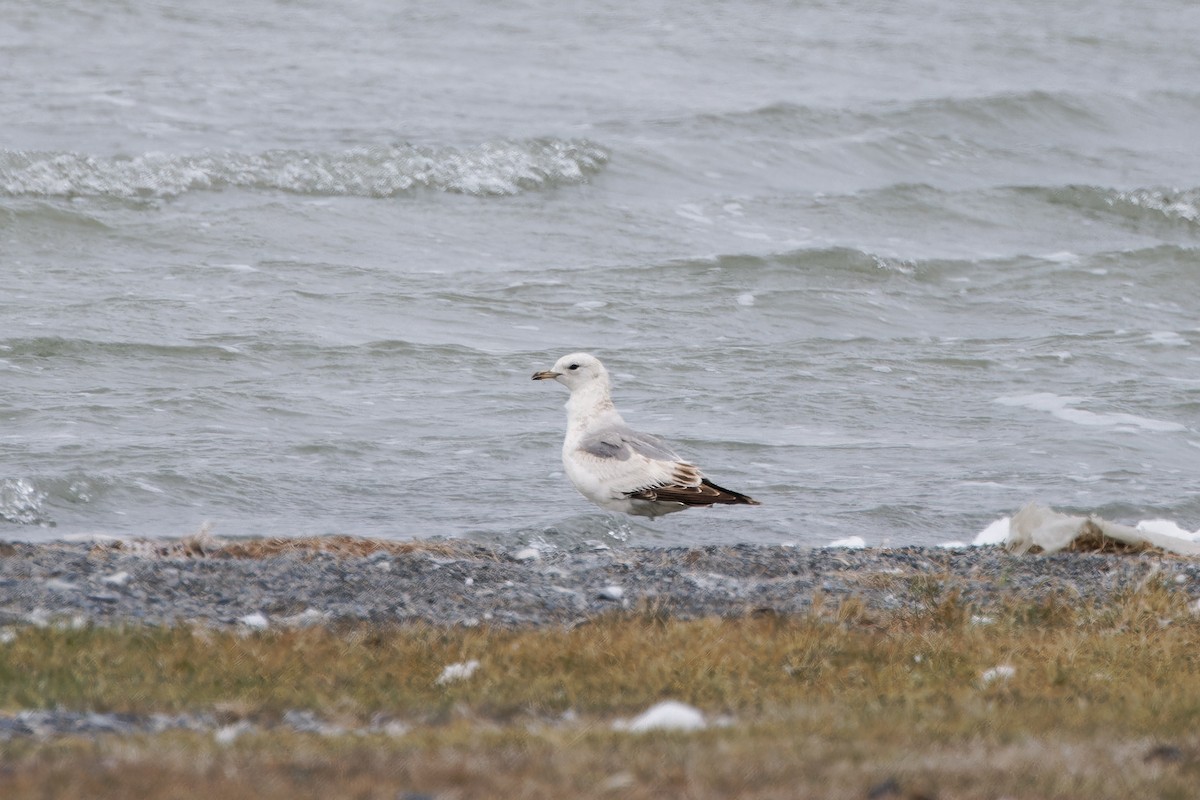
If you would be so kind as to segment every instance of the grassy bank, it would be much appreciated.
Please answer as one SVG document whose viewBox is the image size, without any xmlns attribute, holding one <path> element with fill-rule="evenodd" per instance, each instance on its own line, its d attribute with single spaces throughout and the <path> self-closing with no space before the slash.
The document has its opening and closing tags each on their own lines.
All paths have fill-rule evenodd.
<svg viewBox="0 0 1200 800">
<path fill-rule="evenodd" d="M 1034 606 L 1014 603 L 985 617 L 932 587 L 926 608 L 917 612 L 867 612 L 854 600 L 798 618 L 676 621 L 648 611 L 599 619 L 572 629 L 323 628 L 250 634 L 193 629 L 25 628 L 0 649 L 0 709 L 62 708 L 129 712 L 198 711 L 255 723 L 253 731 L 223 745 L 210 733 L 47 740 L 16 739 L 0 744 L 0 796 L 169 797 L 202 793 L 222 797 L 397 797 L 402 791 L 459 797 L 690 796 L 1060 797 L 1192 796 L 1200 769 L 1200 617 L 1177 588 L 1155 584 L 1100 608 L 1078 608 L 1066 599 Z M 665 698 L 691 703 L 717 723 L 702 732 L 635 735 L 613 730 L 613 723 Z M 336 724 L 354 728 L 380 713 L 402 720 L 407 732 L 397 736 L 300 734 L 273 726 L 285 711 L 310 710 Z M 445 665 L 478 660 L 479 669 L 466 680 L 438 683 Z"/>
</svg>

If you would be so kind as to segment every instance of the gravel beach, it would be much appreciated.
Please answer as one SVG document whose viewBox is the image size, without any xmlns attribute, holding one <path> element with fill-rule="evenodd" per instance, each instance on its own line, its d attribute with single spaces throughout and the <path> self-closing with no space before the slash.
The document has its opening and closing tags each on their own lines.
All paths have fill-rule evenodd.
<svg viewBox="0 0 1200 800">
<path fill-rule="evenodd" d="M 1191 606 L 1200 612 L 1200 561 L 1149 551 L 1137 553 L 1078 552 L 1016 556 L 1001 547 L 860 549 L 742 545 L 689 548 L 645 548 L 592 543 L 571 548 L 502 550 L 463 540 L 400 542 L 337 537 L 300 540 L 213 540 L 202 537 L 185 540 L 0 543 L 0 648 L 32 626 L 183 625 L 253 631 L 317 625 L 422 623 L 437 626 L 495 626 L 509 628 L 581 624 L 605 614 L 626 611 L 680 618 L 808 613 L 819 607 L 830 610 L 852 597 L 868 610 L 921 613 L 954 597 L 982 616 L 1006 603 L 1048 600 L 1096 607 L 1158 580 L 1188 594 Z M 108 734 L 158 734 L 176 730 L 206 732 L 227 743 L 247 732 L 269 730 L 301 732 L 404 735 L 410 723 L 385 714 L 351 724 L 332 721 L 311 710 L 292 709 L 276 719 L 226 718 L 212 711 L 132 714 L 58 708 L 34 708 L 0 713 L 0 740 Z"/>
<path fill-rule="evenodd" d="M 347 622 L 517 626 L 572 625 L 618 609 L 645 610 L 680 618 L 808 612 L 815 602 L 832 605 L 852 596 L 870 610 L 919 609 L 951 593 L 980 610 L 1010 601 L 1037 601 L 1053 596 L 1070 603 L 1097 605 L 1153 579 L 1171 582 L 1195 598 L 1200 596 L 1200 561 L 1159 554 L 1069 553 L 1015 556 L 1000 547 L 865 549 L 817 549 L 748 545 L 689 548 L 643 548 L 592 544 L 573 549 L 503 551 L 461 540 L 406 543 L 348 539 L 336 540 L 208 542 L 73 542 L 0 544 L 0 626 L 54 623 L 237 626 L 255 629 Z"/>
</svg>

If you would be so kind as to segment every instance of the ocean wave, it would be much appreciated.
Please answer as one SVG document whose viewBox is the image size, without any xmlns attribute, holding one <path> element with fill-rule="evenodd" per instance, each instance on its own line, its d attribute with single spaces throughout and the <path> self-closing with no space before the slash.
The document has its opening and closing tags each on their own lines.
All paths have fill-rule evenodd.
<svg viewBox="0 0 1200 800">
<path fill-rule="evenodd" d="M 1130 171 L 1117 168 L 1124 160 L 1135 164 L 1146 174 L 1171 174 L 1187 167 L 1180 155 L 1194 136 L 1194 122 L 1200 112 L 1200 95 L 1151 91 L 1131 96 L 1105 92 L 1025 91 L 977 95 L 941 96 L 854 104 L 844 107 L 781 103 L 689 115 L 654 122 L 670 138 L 669 151 L 656 167 L 688 176 L 690 164 L 680 157 L 699 152 L 705 159 L 704 171 L 746 176 L 760 186 L 766 180 L 785 192 L 798 184 L 824 193 L 876 187 L 887 182 L 922 182 L 943 187 L 1036 183 L 1049 178 L 1056 183 L 1093 181 L 1096 174 L 1112 175 L 1103 181 L 1115 181 Z"/>
<path fill-rule="evenodd" d="M 1129 124 L 1141 124 L 1147 118 L 1174 120 L 1191 118 L 1200 106 L 1200 95 L 1175 92 L 1149 92 L 1134 96 L 1116 94 L 1033 90 L 976 95 L 929 97 L 860 105 L 855 109 L 781 102 L 750 108 L 662 120 L 659 124 L 666 127 L 714 127 L 747 133 L 759 131 L 814 138 L 852 139 L 904 130 L 925 131 L 932 134 L 961 133 L 967 130 L 991 134 L 1004 130 L 1026 130 L 1031 126 L 1041 130 L 1059 130 L 1077 136 L 1081 130 L 1103 131 Z"/>
<path fill-rule="evenodd" d="M 140 363 L 213 363 L 227 366 L 242 361 L 253 362 L 257 359 L 288 360 L 299 358 L 337 358 L 349 355 L 365 355 L 373 357 L 418 359 L 432 363 L 489 357 L 490 350 L 453 343 L 426 343 L 396 339 L 373 340 L 355 344 L 320 345 L 310 341 L 282 339 L 259 340 L 242 335 L 211 337 L 211 341 L 182 342 L 169 344 L 140 341 L 110 341 L 57 337 L 0 338 L 0 365 L 24 365 L 50 359 L 63 359 L 79 362 L 98 362 L 130 361 Z"/>
<path fill-rule="evenodd" d="M 1082 397 L 1066 397 L 1048 392 L 1039 392 L 1031 394 L 998 397 L 994 399 L 995 404 L 1049 413 L 1059 420 L 1087 427 L 1106 427 L 1125 431 L 1184 432 L 1188 430 L 1186 426 L 1174 421 L 1151 418 L 1123 412 L 1098 412 L 1076 407 L 1088 400 Z"/>
<path fill-rule="evenodd" d="M 240 352 L 239 348 L 230 346 L 199 344 L 163 344 L 139 342 L 115 342 L 50 336 L 44 337 L 15 338 L 0 340 L 0 356 L 11 359 L 26 359 L 63 358 L 90 359 L 98 356 L 107 358 L 160 359 L 187 359 L 194 358 L 228 360 L 236 357 Z"/>
<path fill-rule="evenodd" d="M 1112 213 L 1133 221 L 1182 223 L 1191 226 L 1200 226 L 1200 188 L 1176 189 L 1157 187 L 1122 189 L 1092 186 L 1067 186 L 1054 188 L 1032 187 L 1026 191 L 1043 196 L 1052 203 L 1071 206 L 1084 210 Z"/>
<path fill-rule="evenodd" d="M 870 276 L 893 274 L 913 275 L 919 265 L 913 260 L 895 258 L 854 248 L 832 247 L 793 250 L 778 254 L 766 255 L 729 253 L 702 259 L 688 259 L 671 262 L 672 266 L 693 266 L 732 271 L 753 271 L 768 268 L 779 268 L 809 272 L 818 271 L 830 273 L 844 272 Z"/>
<path fill-rule="evenodd" d="M 1200 224 L 1200 189 L 1176 190 L 1150 189 L 1134 189 L 1136 190 L 1116 192 L 1108 201 L 1114 208 L 1122 205 L 1159 214 L 1170 220 L 1180 220 L 1195 224 Z"/>
<path fill-rule="evenodd" d="M 324 196 L 392 197 L 423 189 L 480 196 L 506 196 L 559 185 L 580 183 L 604 167 L 609 157 L 607 150 L 587 140 L 536 139 L 520 141 L 496 141 L 465 148 L 398 145 L 358 148 L 336 153 L 274 150 L 255 155 L 226 152 L 191 155 L 148 153 L 131 158 L 94 156 L 70 152 L 37 152 L 0 150 L 0 193 L 11 196 L 57 197 L 172 198 L 188 192 L 239 188 Z"/>
</svg>

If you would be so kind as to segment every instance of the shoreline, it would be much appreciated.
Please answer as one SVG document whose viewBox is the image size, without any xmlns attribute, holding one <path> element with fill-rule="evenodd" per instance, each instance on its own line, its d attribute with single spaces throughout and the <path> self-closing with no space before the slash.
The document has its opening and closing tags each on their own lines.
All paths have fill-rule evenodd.
<svg viewBox="0 0 1200 800">
<path fill-rule="evenodd" d="M 918 611 L 949 597 L 981 612 L 1015 602 L 1104 604 L 1155 579 L 1172 584 L 1200 604 L 1200 561 L 1152 551 L 1139 553 L 1074 552 L 1016 556 L 997 546 L 873 549 L 803 548 L 757 545 L 654 548 L 604 545 L 566 550 L 505 550 L 465 540 L 398 542 L 335 536 L 331 539 L 230 541 L 0 543 L 0 626 L 40 625 L 64 620 L 76 625 L 198 625 L 258 629 L 348 623 L 521 627 L 579 624 L 609 612 L 643 612 L 676 619 L 757 615 L 799 615 L 852 600 L 873 611 Z"/>
<path fill-rule="evenodd" d="M 1200 561 L 1156 552 L 1073 552 L 1019 557 L 1002 548 L 861 550 L 752 546 L 505 551 L 466 541 L 394 542 L 340 539 L 0 544 L 0 665 L 7 671 L 0 703 L 0 795 L 170 798 L 195 795 L 282 800 L 310 797 L 661 797 L 1069 797 L 1188 796 L 1200 758 L 1195 722 L 1196 649 L 1200 640 Z"/>
</svg>

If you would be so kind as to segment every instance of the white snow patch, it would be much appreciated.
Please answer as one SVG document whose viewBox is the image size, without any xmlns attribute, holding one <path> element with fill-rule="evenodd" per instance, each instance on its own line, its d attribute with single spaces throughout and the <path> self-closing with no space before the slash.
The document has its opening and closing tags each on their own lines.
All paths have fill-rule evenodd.
<svg viewBox="0 0 1200 800">
<path fill-rule="evenodd" d="M 981 672 L 980 679 L 982 684 L 987 685 L 996 681 L 1006 681 L 1014 677 L 1016 673 L 1015 668 L 1009 665 L 999 665 Z"/>
<path fill-rule="evenodd" d="M 677 701 L 669 700 L 658 703 L 631 721 L 619 721 L 613 725 L 615 729 L 636 733 L 640 733 L 657 730 L 684 731 L 693 731 L 705 729 L 706 725 L 703 715 L 698 709 Z"/>
<path fill-rule="evenodd" d="M 1200 541 L 1200 529 L 1193 531 L 1186 530 L 1172 520 L 1158 519 L 1139 521 L 1135 527 L 1137 530 L 1156 533 L 1190 541 Z"/>
<path fill-rule="evenodd" d="M 238 738 L 242 735 L 252 730 L 253 726 L 250 722 L 243 720 L 236 723 L 219 728 L 214 733 L 214 739 L 217 744 L 224 746 L 230 745 Z"/>
<path fill-rule="evenodd" d="M 480 665 L 479 660 L 470 660 L 468 661 L 447 665 L 443 670 L 436 682 L 439 685 L 446 685 L 450 683 L 469 679 L 476 671 Z"/>
<path fill-rule="evenodd" d="M 1003 544 L 1007 539 L 1009 534 L 1011 518 L 1006 516 L 989 524 L 987 527 L 977 534 L 972 543 L 975 546 L 998 545 Z"/>
</svg>

